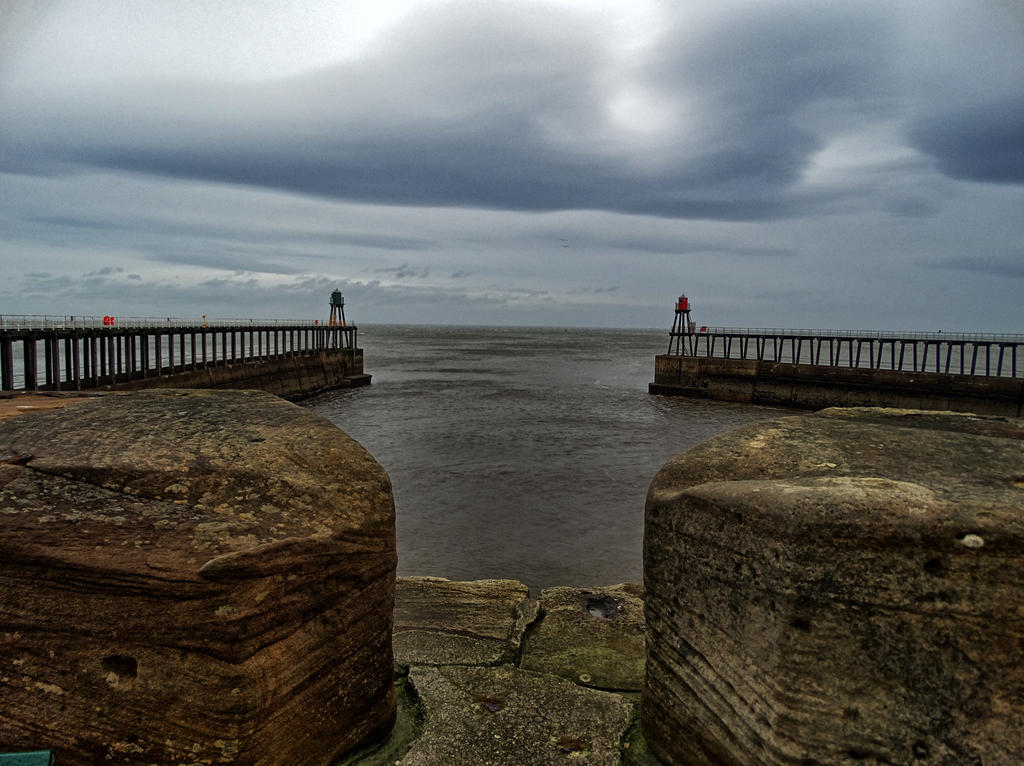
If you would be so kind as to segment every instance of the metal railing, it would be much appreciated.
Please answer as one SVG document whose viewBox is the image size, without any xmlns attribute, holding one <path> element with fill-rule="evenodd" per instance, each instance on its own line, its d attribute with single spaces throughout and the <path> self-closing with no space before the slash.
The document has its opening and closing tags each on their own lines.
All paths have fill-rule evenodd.
<svg viewBox="0 0 1024 766">
<path fill-rule="evenodd" d="M 1005 377 L 1018 378 L 1024 376 L 1024 334 L 936 333 L 906 333 L 882 331 L 849 331 L 771 328 L 735 328 L 703 326 L 686 331 L 674 329 L 670 333 L 668 355 L 764 361 L 790 364 L 964 375 L 975 377 Z"/>
<path fill-rule="evenodd" d="M 94 329 L 110 327 L 121 328 L 149 328 L 158 329 L 164 327 L 185 328 L 258 326 L 269 327 L 305 327 L 324 326 L 326 322 L 314 319 L 302 320 L 281 319 L 221 318 L 191 317 L 186 318 L 174 317 L 109 317 L 78 315 L 24 315 L 0 314 L 0 330 L 69 329 Z"/>
<path fill-rule="evenodd" d="M 41 316 L 17 317 L 18 321 L 0 327 L 0 390 L 77 390 L 128 383 L 137 379 L 177 374 L 213 366 L 244 363 L 337 350 L 355 354 L 357 347 L 357 327 L 350 323 L 337 327 L 321 321 L 225 319 L 204 320 L 135 317 L 128 320 L 70 316 L 64 317 Z"/>
<path fill-rule="evenodd" d="M 1024 333 L 971 333 L 903 331 L 860 330 L 810 329 L 776 328 L 750 328 L 702 326 L 692 334 L 706 333 L 710 334 L 727 335 L 815 337 L 835 338 L 948 341 L 955 342 L 994 342 L 1024 343 Z"/>
</svg>

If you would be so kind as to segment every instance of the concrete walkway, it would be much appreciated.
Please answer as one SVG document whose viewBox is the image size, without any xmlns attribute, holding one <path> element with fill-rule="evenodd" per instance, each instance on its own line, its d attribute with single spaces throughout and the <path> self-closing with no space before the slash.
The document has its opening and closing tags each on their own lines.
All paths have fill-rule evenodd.
<svg viewBox="0 0 1024 766">
<path fill-rule="evenodd" d="M 465 763 L 481 766 L 548 766 L 558 764 L 645 766 L 658 763 L 648 754 L 636 723 L 644 662 L 644 632 L 642 590 L 637 584 L 588 589 L 558 588 L 543 590 L 539 599 L 530 599 L 527 587 L 515 580 L 455 582 L 437 578 L 399 578 L 396 589 L 394 645 L 401 716 L 389 740 L 340 760 L 335 766 L 458 766 Z"/>
</svg>

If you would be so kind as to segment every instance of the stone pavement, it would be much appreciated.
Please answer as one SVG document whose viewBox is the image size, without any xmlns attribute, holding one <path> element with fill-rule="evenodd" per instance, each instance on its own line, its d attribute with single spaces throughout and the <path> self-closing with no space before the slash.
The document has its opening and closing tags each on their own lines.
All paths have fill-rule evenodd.
<svg viewBox="0 0 1024 766">
<path fill-rule="evenodd" d="M 527 586 L 515 580 L 456 582 L 438 578 L 399 578 L 396 587 L 394 643 L 400 714 L 393 734 L 382 744 L 344 757 L 335 766 L 459 766 L 464 763 L 485 766 L 548 766 L 558 764 L 646 766 L 656 764 L 639 734 L 638 705 L 644 666 L 644 633 L 642 587 L 630 584 L 592 589 L 556 588 L 543 590 L 539 599 L 530 598 Z"/>
</svg>

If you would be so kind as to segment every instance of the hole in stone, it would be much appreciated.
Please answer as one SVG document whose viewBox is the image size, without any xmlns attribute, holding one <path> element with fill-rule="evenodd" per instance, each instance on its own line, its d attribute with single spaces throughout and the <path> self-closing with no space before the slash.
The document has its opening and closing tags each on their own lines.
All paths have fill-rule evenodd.
<svg viewBox="0 0 1024 766">
<path fill-rule="evenodd" d="M 926 743 L 922 741 L 916 741 L 912 748 L 913 756 L 917 759 L 925 759 L 929 757 L 930 751 Z"/>
<path fill-rule="evenodd" d="M 1015 486 L 1020 488 L 1024 488 L 1024 474 L 1014 476 L 1011 480 L 1011 483 Z"/>
<path fill-rule="evenodd" d="M 137 661 L 132 657 L 124 655 L 110 655 L 102 660 L 102 668 L 108 672 L 112 672 L 120 676 L 133 678 L 137 676 L 138 666 Z"/>
<path fill-rule="evenodd" d="M 810 620 L 802 616 L 797 616 L 792 618 L 790 624 L 793 628 L 806 632 L 810 632 L 811 628 Z"/>
<path fill-rule="evenodd" d="M 608 619 L 619 616 L 621 608 L 616 600 L 608 596 L 588 598 L 585 603 L 585 608 L 591 615 L 599 618 Z"/>
<path fill-rule="evenodd" d="M 852 747 L 848 749 L 847 753 L 850 758 L 854 760 L 865 760 L 871 757 L 871 753 L 868 751 L 860 748 Z"/>
<path fill-rule="evenodd" d="M 937 558 L 932 558 L 925 562 L 924 567 L 925 572 L 931 575 L 936 576 L 943 574 L 944 568 L 942 561 Z"/>
<path fill-rule="evenodd" d="M 490 713 L 496 713 L 504 708 L 504 701 L 493 697 L 479 697 L 478 700 L 480 707 L 484 710 Z"/>
<path fill-rule="evenodd" d="M 589 741 L 576 737 L 564 736 L 558 740 L 558 746 L 564 753 L 580 752 L 584 752 L 588 750 L 589 746 Z"/>
</svg>

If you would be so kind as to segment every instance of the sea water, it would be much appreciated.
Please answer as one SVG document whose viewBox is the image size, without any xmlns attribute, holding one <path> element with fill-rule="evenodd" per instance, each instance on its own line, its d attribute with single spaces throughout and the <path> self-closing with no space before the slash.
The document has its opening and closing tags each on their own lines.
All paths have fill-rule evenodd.
<svg viewBox="0 0 1024 766">
<path fill-rule="evenodd" d="M 669 458 L 711 437 L 750 421 L 791 415 L 790 410 L 647 394 L 647 384 L 653 379 L 655 355 L 668 350 L 668 331 L 410 326 L 362 326 L 358 332 L 372 386 L 326 394 L 305 403 L 365 446 L 390 474 L 395 494 L 400 575 L 431 575 L 453 579 L 516 578 L 536 589 L 555 585 L 594 586 L 641 580 L 644 500 L 651 479 Z"/>
</svg>

